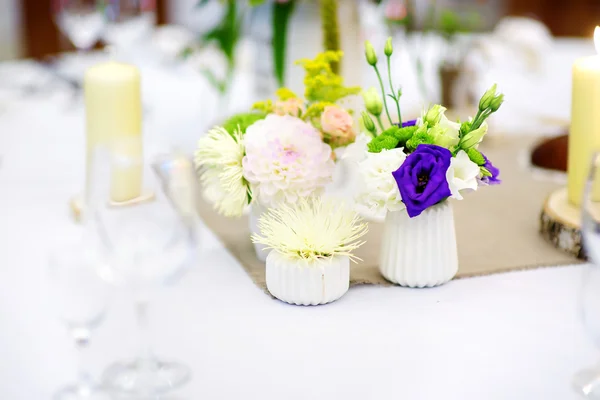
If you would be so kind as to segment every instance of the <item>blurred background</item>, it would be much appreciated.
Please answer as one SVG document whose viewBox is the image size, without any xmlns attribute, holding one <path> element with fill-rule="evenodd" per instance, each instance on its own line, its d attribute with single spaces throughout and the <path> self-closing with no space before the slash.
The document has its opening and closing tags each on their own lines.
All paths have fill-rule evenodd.
<svg viewBox="0 0 600 400">
<path fill-rule="evenodd" d="M 555 36 L 578 36 L 591 37 L 594 28 L 600 21 L 600 2 L 596 0 L 573 0 L 567 1 L 545 0 L 439 0 L 438 4 L 446 7 L 467 8 L 479 11 L 485 22 L 483 27 L 489 29 L 504 16 L 509 15 L 527 16 L 535 18 L 544 23 Z M 30 57 L 42 57 L 72 48 L 68 40 L 62 39 L 57 26 L 53 22 L 51 12 L 51 0 L 0 0 L 0 60 Z M 156 3 L 156 23 L 161 24 L 171 23 L 187 25 L 194 25 L 189 10 L 195 6 L 196 0 L 149 0 Z M 418 0 L 419 7 L 425 7 L 434 0 Z M 349 3 L 360 0 L 344 0 Z"/>
</svg>

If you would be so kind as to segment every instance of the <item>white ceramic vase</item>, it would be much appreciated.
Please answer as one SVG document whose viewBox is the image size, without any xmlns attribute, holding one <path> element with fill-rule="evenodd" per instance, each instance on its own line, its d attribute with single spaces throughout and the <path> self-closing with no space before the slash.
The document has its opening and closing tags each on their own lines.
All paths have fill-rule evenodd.
<svg viewBox="0 0 600 400">
<path fill-rule="evenodd" d="M 405 210 L 400 211 L 388 212 L 385 220 L 379 266 L 381 274 L 388 280 L 402 286 L 422 288 L 436 286 L 446 283 L 456 275 L 458 268 L 457 246 L 452 206 L 447 200 L 423 211 L 418 217 L 410 218 Z"/>
<path fill-rule="evenodd" d="M 251 234 L 261 233 L 258 226 L 258 221 L 261 216 L 267 209 L 266 207 L 253 201 L 250 208 L 249 219 L 249 229 Z M 264 244 L 253 243 L 257 258 L 261 261 L 265 262 L 269 253 Z"/>
<path fill-rule="evenodd" d="M 346 256 L 340 256 L 308 263 L 302 260 L 291 260 L 277 251 L 270 251 L 266 261 L 266 281 L 269 292 L 275 297 L 287 303 L 299 305 L 318 305 L 332 302 L 340 298 L 348 291 L 349 283 L 350 259 Z"/>
</svg>

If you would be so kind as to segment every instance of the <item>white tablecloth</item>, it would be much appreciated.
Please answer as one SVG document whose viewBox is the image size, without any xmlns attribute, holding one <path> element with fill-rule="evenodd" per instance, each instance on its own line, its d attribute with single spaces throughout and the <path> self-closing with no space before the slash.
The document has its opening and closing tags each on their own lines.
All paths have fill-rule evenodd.
<svg viewBox="0 0 600 400">
<path fill-rule="evenodd" d="M 578 399 L 569 386 L 573 372 L 596 361 L 598 353 L 578 320 L 577 300 L 581 267 L 548 268 L 454 281 L 436 289 L 416 290 L 401 288 L 355 287 L 339 301 L 323 307 L 293 307 L 271 299 L 254 286 L 239 265 L 208 229 L 202 228 L 203 253 L 194 269 L 177 286 L 160 293 L 153 310 L 153 337 L 158 353 L 190 364 L 194 379 L 176 395 L 178 399 L 361 399 L 426 399 L 487 400 Z M 0 398 L 8 400 L 48 399 L 57 388 L 75 378 L 75 350 L 65 330 L 47 304 L 44 275 L 49 247 L 75 227 L 68 212 L 68 200 L 82 189 L 84 157 L 83 108 L 69 108 L 66 95 L 22 97 L 11 91 L 0 92 L 0 359 Z M 157 67 L 143 72 L 153 83 L 143 96 L 148 111 L 144 130 L 150 150 L 159 144 L 192 143 L 209 122 L 203 109 L 210 100 L 205 83 L 198 77 L 174 74 Z M 98 374 L 112 361 L 133 356 L 136 348 L 133 312 L 126 298 L 118 292 L 104 324 L 96 332 L 88 357 L 94 373 Z M 23 67 L 13 74 L 23 74 Z"/>
</svg>

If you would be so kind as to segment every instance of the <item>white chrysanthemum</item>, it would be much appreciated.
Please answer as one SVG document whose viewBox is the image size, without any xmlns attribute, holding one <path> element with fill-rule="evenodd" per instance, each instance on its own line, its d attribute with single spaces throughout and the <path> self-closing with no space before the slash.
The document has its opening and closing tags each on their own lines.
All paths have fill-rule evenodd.
<svg viewBox="0 0 600 400">
<path fill-rule="evenodd" d="M 240 216 L 248 203 L 249 195 L 249 187 L 243 176 L 242 160 L 244 155 L 244 146 L 241 133 L 239 130 L 231 134 L 221 127 L 217 127 L 210 130 L 207 135 L 199 140 L 197 149 L 195 153 L 195 162 L 204 190 L 205 197 L 213 203 L 218 212 L 226 216 Z"/>
<path fill-rule="evenodd" d="M 398 169 L 407 158 L 402 148 L 388 150 L 383 150 L 379 153 L 367 153 L 366 159 L 359 163 L 359 171 L 361 178 L 361 182 L 358 195 L 356 199 L 357 203 L 366 208 L 372 213 L 378 216 L 384 215 L 386 211 L 396 211 L 404 209 L 405 205 L 402 201 L 399 189 L 392 173 Z"/>
<path fill-rule="evenodd" d="M 298 118 L 288 115 L 279 115 L 271 114 L 264 119 L 256 122 L 247 129 L 244 138 L 246 149 L 246 154 L 243 160 L 244 177 L 250 182 L 253 195 L 263 204 L 267 206 L 274 206 L 280 203 L 294 203 L 300 198 L 304 198 L 321 192 L 326 184 L 331 183 L 334 165 L 331 148 L 322 141 L 320 134 L 314 127 Z"/>
<path fill-rule="evenodd" d="M 269 249 L 273 249 L 290 258 L 310 261 L 337 256 L 355 257 L 350 253 L 364 243 L 358 241 L 368 230 L 367 224 L 362 222 L 358 214 L 334 199 L 308 198 L 300 198 L 296 204 L 283 204 L 276 208 L 272 208 L 259 219 L 260 234 L 252 235 L 252 241 L 265 245 Z"/>
<path fill-rule="evenodd" d="M 451 164 L 446 173 L 446 178 L 453 197 L 459 200 L 464 199 L 459 191 L 468 190 L 476 190 L 478 186 L 477 178 L 480 173 L 480 167 L 470 159 L 465 151 L 461 150 L 451 160 Z"/>
</svg>

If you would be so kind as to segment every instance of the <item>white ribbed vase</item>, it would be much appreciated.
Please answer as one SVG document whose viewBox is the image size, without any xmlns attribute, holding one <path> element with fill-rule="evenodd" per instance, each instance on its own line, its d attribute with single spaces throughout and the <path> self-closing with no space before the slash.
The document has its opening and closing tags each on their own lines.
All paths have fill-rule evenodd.
<svg viewBox="0 0 600 400">
<path fill-rule="evenodd" d="M 456 238 L 452 206 L 447 200 L 424 211 L 418 217 L 410 218 L 405 210 L 400 211 L 388 212 L 385 220 L 379 266 L 381 274 L 388 280 L 402 286 L 423 288 L 436 286 L 446 283 L 454 277 L 458 270 L 458 262 Z"/>
<path fill-rule="evenodd" d="M 256 233 L 260 233 L 258 225 L 258 221 L 260 217 L 267 209 L 267 208 L 255 202 L 254 201 L 251 205 L 249 216 L 249 228 L 251 235 Z M 261 261 L 265 262 L 269 252 L 265 250 L 266 246 L 261 244 L 253 243 L 257 258 Z"/>
<path fill-rule="evenodd" d="M 332 302 L 340 298 L 348 291 L 349 283 L 350 260 L 345 256 L 339 256 L 311 263 L 301 260 L 291 260 L 274 250 L 269 253 L 266 262 L 266 281 L 269 292 L 275 297 L 287 303 L 299 305 L 318 305 Z"/>
</svg>

